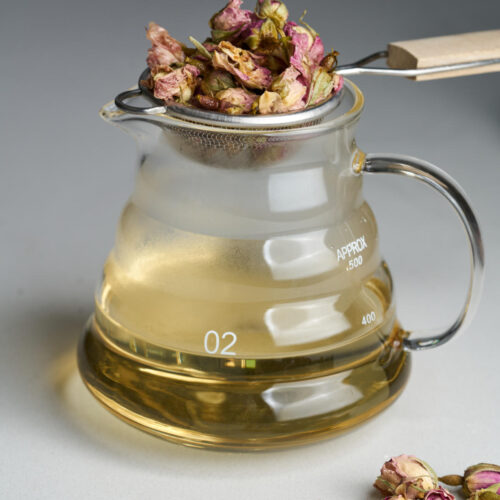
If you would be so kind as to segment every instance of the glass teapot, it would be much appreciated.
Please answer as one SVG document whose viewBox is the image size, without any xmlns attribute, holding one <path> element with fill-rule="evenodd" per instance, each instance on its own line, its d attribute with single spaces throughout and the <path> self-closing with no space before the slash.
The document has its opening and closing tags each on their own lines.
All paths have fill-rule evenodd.
<svg viewBox="0 0 500 500">
<path fill-rule="evenodd" d="M 101 108 L 101 117 L 131 133 L 137 140 L 140 153 L 136 187 L 120 219 L 115 245 L 105 264 L 103 278 L 95 296 L 95 313 L 90 319 L 79 345 L 79 368 L 86 386 L 105 407 L 127 422 L 155 435 L 191 446 L 254 450 L 308 443 L 342 432 L 379 413 L 399 396 L 409 375 L 411 351 L 442 345 L 467 326 L 477 303 L 482 281 L 483 249 L 477 221 L 460 187 L 446 173 L 423 161 L 396 155 L 365 155 L 356 145 L 354 132 L 363 108 L 363 94 L 348 80 L 334 108 L 324 118 L 294 127 L 278 125 L 270 129 L 222 127 L 216 123 L 191 121 L 164 114 L 150 114 L 118 100 Z M 390 271 L 380 256 L 376 220 L 362 193 L 363 173 L 398 173 L 425 181 L 452 202 L 465 227 L 471 251 L 472 272 L 466 302 L 456 321 L 446 330 L 437 334 L 404 331 L 396 319 Z"/>
</svg>

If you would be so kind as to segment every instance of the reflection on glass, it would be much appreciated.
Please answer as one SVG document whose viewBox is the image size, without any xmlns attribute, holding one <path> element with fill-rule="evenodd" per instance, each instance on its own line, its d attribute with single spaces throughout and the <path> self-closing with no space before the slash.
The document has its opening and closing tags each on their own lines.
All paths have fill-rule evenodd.
<svg viewBox="0 0 500 500">
<path fill-rule="evenodd" d="M 350 328 L 351 324 L 342 311 L 336 311 L 335 304 L 341 296 L 337 295 L 318 299 L 276 305 L 266 310 L 265 315 L 265 323 L 273 338 L 276 345 L 280 346 L 289 345 L 298 345 L 324 339 L 342 332 Z"/>
<path fill-rule="evenodd" d="M 348 371 L 317 379 L 301 381 L 302 382 L 277 384 L 263 392 L 262 397 L 272 409 L 278 422 L 310 417 L 314 415 L 319 415 L 335 411 L 353 404 L 362 399 L 363 395 L 358 388 L 348 383 L 347 379 L 352 372 Z"/>
<path fill-rule="evenodd" d="M 299 279 L 313 276 L 330 271 L 336 268 L 338 264 L 336 254 L 327 245 L 325 239 L 328 229 L 323 229 L 311 232 L 274 237 L 264 242 L 263 249 L 263 256 L 275 280 L 284 280 Z"/>
</svg>

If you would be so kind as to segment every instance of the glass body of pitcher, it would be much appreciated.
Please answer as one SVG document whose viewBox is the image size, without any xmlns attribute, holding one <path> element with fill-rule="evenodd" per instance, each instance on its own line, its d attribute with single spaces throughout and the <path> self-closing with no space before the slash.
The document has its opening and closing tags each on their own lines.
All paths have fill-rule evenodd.
<svg viewBox="0 0 500 500">
<path fill-rule="evenodd" d="M 444 343 L 468 322 L 479 293 L 483 256 L 478 224 L 460 188 L 444 173 L 424 162 L 402 157 L 365 156 L 355 145 L 354 130 L 363 107 L 363 95 L 353 83 L 347 82 L 337 108 L 320 122 L 274 130 L 230 129 L 180 120 L 167 116 L 124 112 L 111 103 L 100 110 L 103 117 L 133 134 L 138 141 L 140 162 L 134 191 L 121 217 L 115 245 L 104 267 L 103 279 L 96 293 L 95 309 L 79 345 L 79 369 L 91 393 L 117 416 L 146 431 L 191 446 L 237 449 L 261 449 L 306 443 L 339 433 L 379 413 L 402 392 L 409 373 L 410 351 Z M 422 179 L 443 193 L 455 206 L 469 235 L 473 272 L 466 302 L 457 321 L 440 335 L 415 339 L 400 327 L 395 316 L 390 273 L 379 253 L 377 224 L 362 194 L 363 172 L 394 172 Z"/>
</svg>

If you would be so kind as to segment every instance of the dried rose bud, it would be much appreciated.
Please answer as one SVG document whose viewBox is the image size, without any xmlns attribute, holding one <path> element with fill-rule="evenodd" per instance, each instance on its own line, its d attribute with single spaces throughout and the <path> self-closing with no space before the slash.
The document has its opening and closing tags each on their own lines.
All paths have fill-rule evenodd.
<svg viewBox="0 0 500 500">
<path fill-rule="evenodd" d="M 455 500 L 455 497 L 449 492 L 445 489 L 440 486 L 439 487 L 431 490 L 427 492 L 424 498 L 424 500 Z"/>
<path fill-rule="evenodd" d="M 154 80 L 160 78 L 173 71 L 173 69 L 169 66 L 163 66 L 159 65 L 161 66 L 154 66 L 150 71 L 150 77 L 154 85 Z"/>
<path fill-rule="evenodd" d="M 263 18 L 267 18 L 271 20 L 276 26 L 282 29 L 287 21 L 289 13 L 287 8 L 283 2 L 279 0 L 258 0 L 256 8 L 256 12 L 258 17 Z"/>
<path fill-rule="evenodd" d="M 211 61 L 212 56 L 208 49 L 206 48 L 204 44 L 201 43 L 193 37 L 189 35 L 189 39 L 195 46 L 196 50 L 195 54 L 194 52 L 195 57 L 198 57 L 205 61 Z"/>
<path fill-rule="evenodd" d="M 186 64 L 192 65 L 196 67 L 200 70 L 200 74 L 206 73 L 208 65 L 208 61 L 202 60 L 196 57 L 197 56 L 193 57 L 188 56 L 185 60 L 185 64 L 188 65 Z"/>
<path fill-rule="evenodd" d="M 384 500 L 406 500 L 406 498 L 402 495 L 393 495 L 395 496 L 385 497 Z"/>
<path fill-rule="evenodd" d="M 209 53 L 213 52 L 216 49 L 217 45 L 218 44 L 208 41 L 208 40 L 204 42 L 203 43 L 202 45 L 206 48 Z"/>
<path fill-rule="evenodd" d="M 216 98 L 220 101 L 220 111 L 230 114 L 238 114 L 249 113 L 255 100 L 256 100 L 258 96 L 242 88 L 233 88 L 221 91 L 216 94 Z"/>
<path fill-rule="evenodd" d="M 308 105 L 315 105 L 327 99 L 331 94 L 335 85 L 334 76 L 323 68 L 318 66 L 313 75 L 308 97 Z"/>
<path fill-rule="evenodd" d="M 147 38 L 151 41 L 152 46 L 148 51 L 147 63 L 150 68 L 162 65 L 169 66 L 175 63 L 183 63 L 185 56 L 182 46 L 179 42 L 169 35 L 166 29 L 153 22 L 150 22 L 146 34 Z"/>
<path fill-rule="evenodd" d="M 308 28 L 300 26 L 293 22 L 287 22 L 284 28 L 284 32 L 290 39 L 289 43 L 291 47 L 290 52 L 290 64 L 300 71 L 307 81 L 310 81 L 312 74 L 323 58 L 324 51 L 324 47 L 320 37 L 310 31 Z"/>
<path fill-rule="evenodd" d="M 270 88 L 271 91 L 278 93 L 281 99 L 281 108 L 279 112 L 287 112 L 299 110 L 304 108 L 306 104 L 303 98 L 307 91 L 307 87 L 298 80 L 300 73 L 295 68 L 290 66 L 276 78 L 274 80 Z"/>
<path fill-rule="evenodd" d="M 251 49 L 255 54 L 257 53 L 266 57 L 261 64 L 263 65 L 274 73 L 280 72 L 288 66 L 288 53 L 279 32 L 274 23 L 269 18 L 264 21 L 260 20 L 247 26 L 239 35 L 239 39 Z"/>
<path fill-rule="evenodd" d="M 332 52 L 328 54 L 321 60 L 320 65 L 326 69 L 329 72 L 333 71 L 336 68 L 337 64 L 337 56 L 340 54 L 336 51 L 332 51 Z"/>
<path fill-rule="evenodd" d="M 210 28 L 215 31 L 230 33 L 233 33 L 252 20 L 253 14 L 251 11 L 240 8 L 243 0 L 229 0 L 228 4 L 221 10 L 213 15 L 209 22 Z"/>
<path fill-rule="evenodd" d="M 211 111 L 216 111 L 218 110 L 220 105 L 220 101 L 217 99 L 213 97 L 201 94 L 197 94 L 199 95 L 196 95 L 196 99 L 201 108 L 207 109 Z"/>
<path fill-rule="evenodd" d="M 374 487 L 385 494 L 396 496 L 403 495 L 405 499 L 423 499 L 428 491 L 435 490 L 438 486 L 436 474 L 430 466 L 421 460 L 414 456 L 408 455 L 402 455 L 392 458 L 382 466 L 380 475 L 374 483 Z"/>
<path fill-rule="evenodd" d="M 284 32 L 290 39 L 290 44 L 292 47 L 292 52 L 290 56 L 290 64 L 291 64 L 304 74 L 306 70 L 302 68 L 303 61 L 308 51 L 314 42 L 314 36 L 305 27 L 298 26 L 295 22 L 291 21 L 286 23 L 284 28 Z"/>
<path fill-rule="evenodd" d="M 463 489 L 465 494 L 469 496 L 480 490 L 488 489 L 492 486 L 500 483 L 500 466 L 492 464 L 482 463 L 469 467 L 464 473 L 464 478 Z M 500 484 L 496 492 L 500 497 Z"/>
<path fill-rule="evenodd" d="M 321 61 L 323 57 L 324 53 L 324 46 L 320 37 L 317 34 L 314 39 L 313 43 L 309 49 L 308 55 L 310 59 L 314 65 L 318 65 Z"/>
<path fill-rule="evenodd" d="M 275 25 L 272 20 L 268 19 L 266 19 L 263 23 L 260 29 L 260 34 L 261 38 L 265 39 L 269 39 L 274 41 L 278 41 L 279 39 L 278 31 Z"/>
<path fill-rule="evenodd" d="M 260 43 L 261 35 L 260 29 L 264 22 L 263 20 L 259 19 L 250 23 L 244 27 L 239 36 L 244 43 L 252 50 L 254 50 L 258 47 Z"/>
<path fill-rule="evenodd" d="M 184 66 L 171 71 L 167 73 L 160 73 L 154 76 L 154 94 L 155 98 L 162 99 L 166 101 L 172 100 L 176 96 L 179 102 L 186 103 L 191 99 L 197 84 L 197 77 L 200 73 L 199 68 L 188 64 Z"/>
<path fill-rule="evenodd" d="M 226 89 L 235 87 L 235 83 L 233 78 L 231 74 L 224 70 L 217 69 L 210 72 L 211 73 L 206 74 L 201 84 L 201 88 L 204 94 L 211 96 L 215 96 L 216 93 Z"/>
<path fill-rule="evenodd" d="M 266 91 L 259 97 L 258 104 L 258 112 L 261 114 L 265 114 L 282 113 L 282 101 L 280 95 L 276 92 Z"/>
<path fill-rule="evenodd" d="M 264 89 L 268 88 L 272 80 L 271 71 L 257 64 L 258 57 L 246 50 L 236 47 L 229 42 L 223 40 L 218 46 L 213 53 L 212 65 L 216 68 L 223 69 L 234 75 L 241 84 L 249 88 Z"/>
<path fill-rule="evenodd" d="M 150 73 L 147 79 L 141 80 L 141 84 L 152 90 L 154 87 L 154 79 L 159 76 L 157 75 L 164 76 L 173 70 L 170 66 L 163 66 L 157 65 L 159 66 L 154 66 L 150 69 Z"/>
</svg>

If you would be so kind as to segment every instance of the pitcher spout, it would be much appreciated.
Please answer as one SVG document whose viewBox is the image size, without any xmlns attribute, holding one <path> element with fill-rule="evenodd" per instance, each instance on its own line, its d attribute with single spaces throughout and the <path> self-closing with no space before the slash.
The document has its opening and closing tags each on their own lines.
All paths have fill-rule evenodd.
<svg viewBox="0 0 500 500">
<path fill-rule="evenodd" d="M 154 115 L 138 114 L 132 113 L 119 108 L 114 101 L 110 101 L 103 106 L 99 111 L 100 117 L 105 121 L 119 128 L 134 138 L 138 144 L 144 147 L 148 141 L 156 141 L 161 131 L 161 125 L 159 116 Z"/>
</svg>

